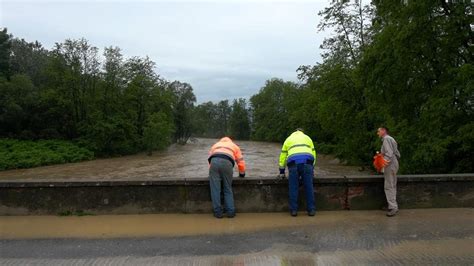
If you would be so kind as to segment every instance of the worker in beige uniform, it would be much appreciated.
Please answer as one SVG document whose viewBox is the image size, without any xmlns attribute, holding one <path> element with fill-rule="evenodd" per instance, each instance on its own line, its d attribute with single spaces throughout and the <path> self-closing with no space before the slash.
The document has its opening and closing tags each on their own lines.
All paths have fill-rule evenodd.
<svg viewBox="0 0 474 266">
<path fill-rule="evenodd" d="M 385 182 L 384 183 L 384 189 L 388 205 L 388 209 L 387 216 L 392 217 L 396 215 L 398 211 L 398 206 L 396 198 L 397 192 L 397 172 L 399 168 L 399 162 L 400 154 L 398 150 L 397 143 L 394 138 L 390 136 L 387 127 L 380 127 L 377 132 L 378 136 L 382 139 L 382 146 L 380 151 L 384 158 L 387 163 L 383 170 Z"/>
</svg>

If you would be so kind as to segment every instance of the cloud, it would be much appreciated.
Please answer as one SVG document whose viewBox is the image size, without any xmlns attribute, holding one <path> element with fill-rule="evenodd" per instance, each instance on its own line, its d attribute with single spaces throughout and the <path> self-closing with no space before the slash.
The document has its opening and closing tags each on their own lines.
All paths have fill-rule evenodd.
<svg viewBox="0 0 474 266">
<path fill-rule="evenodd" d="M 318 20 L 317 12 L 328 4 L 323 1 L 262 2 L 238 1 L 180 1 L 176 2 L 154 1 L 143 1 L 138 3 L 126 1 L 55 1 L 2 1 L 1 5 L 0 24 L 6 26 L 13 35 L 31 41 L 38 40 L 49 48 L 67 38 L 86 38 L 94 45 L 100 48 L 111 45 L 121 47 L 125 56 L 148 56 L 157 63 L 157 68 L 160 75 L 169 80 L 179 80 L 190 83 L 193 87 L 199 102 L 226 98 L 247 97 L 257 92 L 267 79 L 275 77 L 296 81 L 296 70 L 299 65 L 312 64 L 320 60 L 318 48 L 325 35 L 316 31 Z"/>
</svg>

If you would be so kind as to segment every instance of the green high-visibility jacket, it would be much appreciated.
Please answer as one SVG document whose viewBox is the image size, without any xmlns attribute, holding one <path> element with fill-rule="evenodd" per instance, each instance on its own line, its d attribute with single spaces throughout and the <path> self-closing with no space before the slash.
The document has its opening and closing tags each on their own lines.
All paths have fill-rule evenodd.
<svg viewBox="0 0 474 266">
<path fill-rule="evenodd" d="M 306 162 L 308 160 L 312 160 L 314 165 L 316 161 L 316 153 L 312 139 L 301 131 L 294 131 L 285 141 L 283 145 L 279 160 L 279 165 L 280 169 L 284 169 L 287 164 L 291 162 L 302 163 Z"/>
</svg>

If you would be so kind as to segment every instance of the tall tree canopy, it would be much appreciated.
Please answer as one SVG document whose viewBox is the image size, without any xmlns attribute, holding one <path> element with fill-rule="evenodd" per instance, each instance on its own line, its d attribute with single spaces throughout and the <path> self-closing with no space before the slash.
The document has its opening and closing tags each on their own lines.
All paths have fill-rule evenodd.
<svg viewBox="0 0 474 266">
<path fill-rule="evenodd" d="M 322 19 L 319 25 L 320 31 L 331 27 L 333 34 L 321 45 L 324 61 L 313 66 L 301 66 L 298 70 L 301 85 L 298 93 L 285 94 L 275 89 L 269 90 L 270 80 L 252 100 L 254 139 L 277 140 L 290 133 L 296 125 L 304 127 L 324 151 L 334 153 L 341 158 L 356 164 L 369 164 L 374 152 L 381 146 L 375 135 L 376 127 L 386 124 L 398 141 L 402 155 L 401 172 L 409 173 L 474 172 L 474 89 L 472 7 L 468 1 L 374 1 L 369 5 L 362 6 L 361 1 L 334 1 L 319 14 Z M 287 105 L 288 100 L 296 103 Z"/>
<path fill-rule="evenodd" d="M 30 43 L 24 40 L 14 38 L 4 29 L 0 34 L 0 137 L 27 139 L 61 139 L 74 141 L 100 155 L 130 154 L 143 150 L 163 149 L 173 141 L 182 141 L 191 135 L 190 117 L 195 99 L 191 86 L 177 81 L 169 82 L 160 77 L 155 70 L 155 63 L 147 57 L 138 57 L 124 58 L 119 47 L 105 47 L 102 57 L 97 48 L 84 39 L 68 39 L 55 45 L 52 50 L 47 50 L 37 41 Z"/>
</svg>

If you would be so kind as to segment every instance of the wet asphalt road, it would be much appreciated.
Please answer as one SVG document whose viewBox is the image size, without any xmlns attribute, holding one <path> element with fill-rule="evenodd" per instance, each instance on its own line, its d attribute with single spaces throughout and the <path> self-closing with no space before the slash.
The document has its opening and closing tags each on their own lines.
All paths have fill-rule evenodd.
<svg viewBox="0 0 474 266">
<path fill-rule="evenodd" d="M 412 264 L 474 265 L 474 209 L 434 209 L 432 210 L 403 210 L 398 217 L 386 218 L 381 211 L 365 219 L 360 215 L 352 219 L 338 219 L 331 223 L 319 223 L 297 226 L 269 228 L 253 232 L 222 234 L 205 234 L 175 237 L 171 236 L 136 237 L 107 239 L 13 239 L 0 241 L 0 265 L 9 265 L 33 264 L 38 265 L 81 265 L 86 264 L 105 265 L 239 265 L 316 265 L 339 264 Z M 210 232 L 213 228 L 203 228 Z"/>
</svg>

